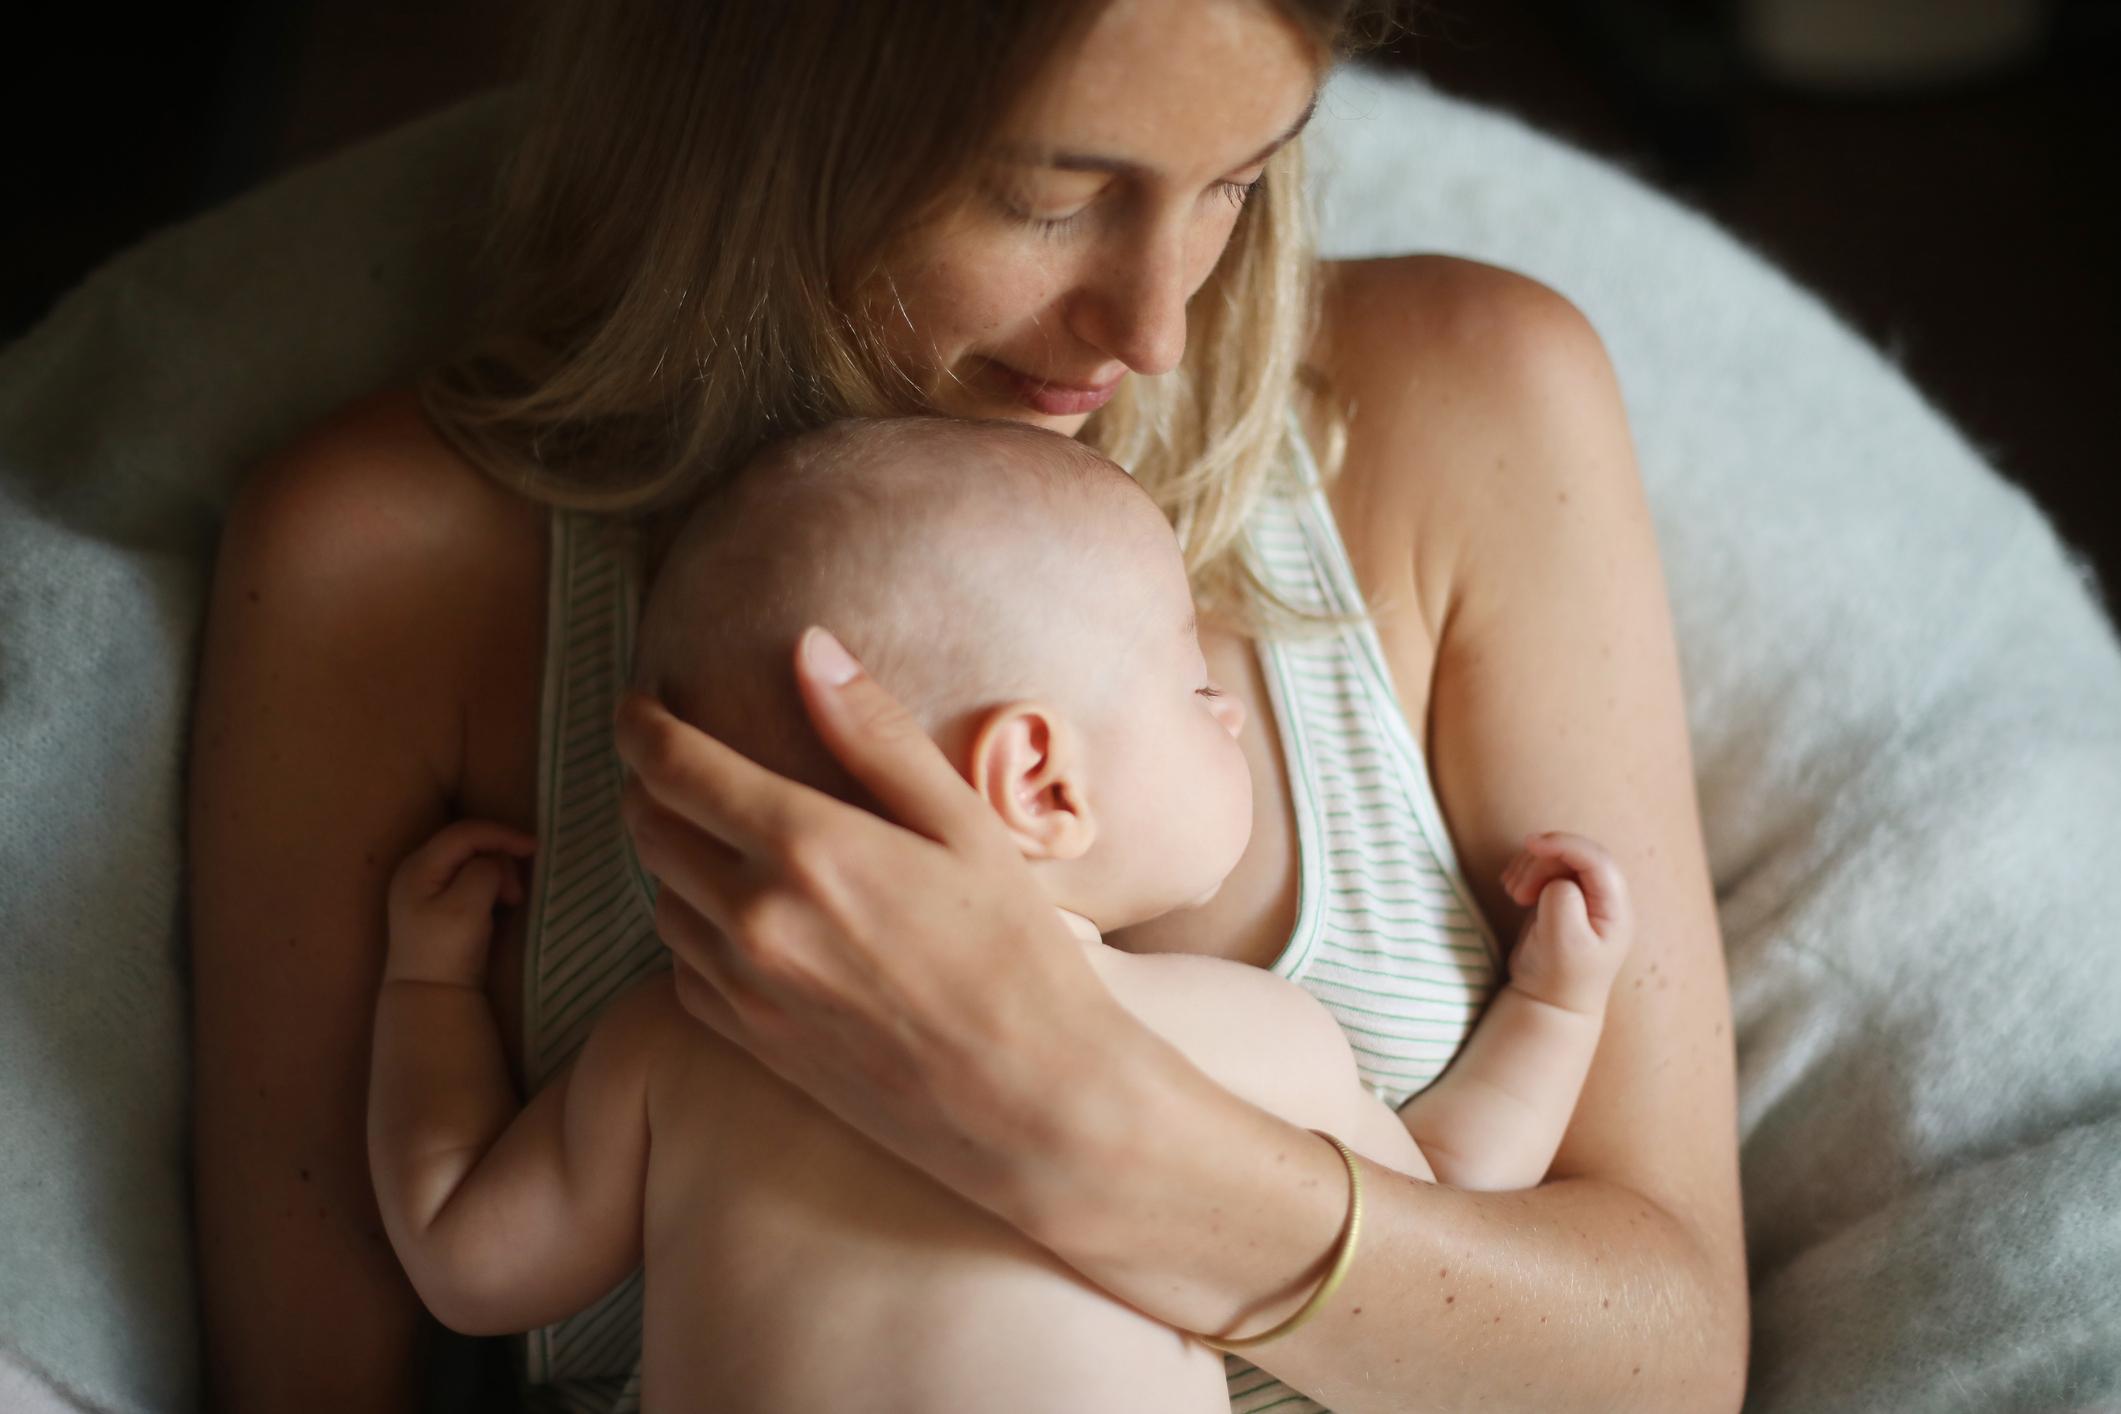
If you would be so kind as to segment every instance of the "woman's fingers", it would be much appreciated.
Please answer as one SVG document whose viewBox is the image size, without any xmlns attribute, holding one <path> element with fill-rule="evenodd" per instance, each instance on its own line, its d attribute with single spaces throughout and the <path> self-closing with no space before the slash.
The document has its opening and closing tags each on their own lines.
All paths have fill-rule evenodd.
<svg viewBox="0 0 2121 1414">
<path fill-rule="evenodd" d="M 684 958 L 673 958 L 674 991 L 682 1009 L 730 1044 L 749 1052 L 755 1049 L 727 996 L 706 974 L 692 966 Z"/>
<path fill-rule="evenodd" d="M 977 849 L 997 835 L 993 816 L 907 709 L 862 668 L 834 635 L 822 628 L 812 627 L 798 641 L 796 661 L 798 687 L 817 732 L 830 751 L 873 796 L 889 819 L 932 840 L 962 848 Z"/>
<path fill-rule="evenodd" d="M 680 896 L 718 927 L 729 927 L 743 898 L 755 885 L 742 856 L 684 816 L 664 806 L 638 777 L 623 785 L 620 814 L 642 868 L 658 882 L 662 894 Z"/>
<path fill-rule="evenodd" d="M 658 699 L 629 692 L 622 697 L 614 716 L 616 746 L 622 762 L 657 803 L 742 853 L 755 856 L 769 852 L 771 840 L 785 836 L 788 813 L 806 798 L 826 799 L 809 788 L 766 770 L 715 738 L 671 714 Z"/>
</svg>

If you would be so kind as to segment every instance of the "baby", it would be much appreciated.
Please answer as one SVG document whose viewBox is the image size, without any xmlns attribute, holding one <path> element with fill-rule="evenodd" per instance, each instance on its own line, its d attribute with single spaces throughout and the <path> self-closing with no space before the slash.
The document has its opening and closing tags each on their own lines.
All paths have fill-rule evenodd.
<svg viewBox="0 0 2121 1414">
<path fill-rule="evenodd" d="M 802 627 L 825 622 L 916 716 L 1017 843 L 1096 973 L 1123 1006 L 1233 1093 L 1297 1125 L 1331 1132 L 1368 1160 L 1424 1180 L 1488 1188 L 1532 1187 L 1543 1178 L 1575 1104 L 1631 930 L 1624 884 L 1603 850 L 1572 835 L 1544 847 L 1564 863 L 1512 953 L 1511 975 L 1449 1072 L 1397 1115 L 1362 1086 L 1349 1045 L 1325 1008 L 1295 983 L 1220 957 L 1125 954 L 1099 935 L 1207 900 L 1240 859 L 1252 819 L 1241 707 L 1208 684 L 1181 552 L 1162 513 L 1123 471 L 1074 440 L 1012 424 L 917 420 L 838 424 L 771 449 L 690 518 L 667 554 L 644 614 L 635 680 L 681 715 L 782 774 L 870 803 L 810 732 L 787 666 Z M 1222 1357 L 1108 1295 L 1003 1222 L 872 1144 L 679 1009 L 667 972 L 613 1002 L 570 1067 L 519 1108 L 483 987 L 494 903 L 522 897 L 514 861 L 534 843 L 495 824 L 453 823 L 401 863 L 390 888 L 390 951 L 376 1019 L 369 1131 L 373 1174 L 388 1236 L 425 1303 L 443 1322 L 472 1334 L 530 1329 L 574 1314 L 645 1262 L 644 1394 L 647 1408 L 1226 1411 Z M 1589 912 L 1561 906 L 1571 884 Z"/>
</svg>

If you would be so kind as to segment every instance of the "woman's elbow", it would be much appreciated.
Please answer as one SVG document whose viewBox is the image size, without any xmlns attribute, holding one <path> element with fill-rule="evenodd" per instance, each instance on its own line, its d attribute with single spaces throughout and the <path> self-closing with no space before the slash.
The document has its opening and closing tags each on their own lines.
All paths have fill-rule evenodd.
<svg viewBox="0 0 2121 1414">
<path fill-rule="evenodd" d="M 1744 1402 L 1750 1354 L 1750 1300 L 1742 1243 L 1733 1251 L 1715 1250 L 1721 1245 L 1696 1236 L 1696 1262 L 1699 1320 L 1698 1360 L 1688 1387 L 1673 1405 L 1692 1410 L 1739 1411 Z"/>
</svg>

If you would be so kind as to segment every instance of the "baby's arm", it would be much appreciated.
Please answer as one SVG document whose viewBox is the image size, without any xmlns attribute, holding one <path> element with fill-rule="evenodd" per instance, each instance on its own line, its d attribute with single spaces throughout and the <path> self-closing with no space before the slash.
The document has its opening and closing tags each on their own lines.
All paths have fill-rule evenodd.
<svg viewBox="0 0 2121 1414">
<path fill-rule="evenodd" d="M 521 1108 L 507 1073 L 502 1042 L 483 987 L 495 901 L 522 897 L 511 855 L 528 855 L 535 843 L 499 825 L 462 820 L 444 829 L 400 864 L 391 886 L 389 955 L 374 1026 L 368 1129 L 371 1170 L 384 1223 L 399 1260 L 428 1309 L 446 1325 L 471 1335 L 523 1331 L 574 1314 L 617 1284 L 640 1262 L 643 1184 L 648 1147 L 647 1080 L 655 1031 L 634 1015 L 655 1002 L 643 987 L 613 1003 L 574 1062 Z"/>
<path fill-rule="evenodd" d="M 1625 883 L 1606 850 L 1583 836 L 1553 833 L 1531 837 L 1503 877 L 1512 899 L 1537 906 L 1510 958 L 1511 976 L 1446 1074 L 1402 1109 L 1405 1122 L 1442 1182 L 1456 1188 L 1488 1191 L 1535 1187 L 1546 1175 L 1575 1106 L 1601 1034 L 1607 998 L 1632 939 L 1633 921 Z"/>
</svg>

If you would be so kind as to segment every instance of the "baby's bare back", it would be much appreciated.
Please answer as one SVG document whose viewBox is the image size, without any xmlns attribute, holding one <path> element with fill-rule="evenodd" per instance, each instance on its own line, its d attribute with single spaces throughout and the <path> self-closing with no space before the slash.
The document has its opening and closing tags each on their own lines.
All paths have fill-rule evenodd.
<svg viewBox="0 0 2121 1414">
<path fill-rule="evenodd" d="M 647 1408 L 775 1411 L 854 1407 L 908 1413 L 941 1409 L 1226 1411 L 1228 1394 L 1220 1355 L 1110 1297 L 1011 1227 L 878 1148 L 705 1028 L 693 1027 L 651 1114 L 652 1144 L 644 1227 L 647 1273 L 644 1387 Z M 1238 962 L 1177 955 L 1131 956 L 1097 944 L 1093 961 L 1118 1001 L 1233 1092 L 1298 1124 L 1338 1131 L 1360 1153 L 1404 1171 L 1427 1173 L 1412 1142 L 1379 1102 L 1355 1089 L 1345 1040 L 1314 1001 L 1292 984 Z M 1350 1120 L 1364 1102 L 1385 1122 L 1352 1134 Z"/>
</svg>

